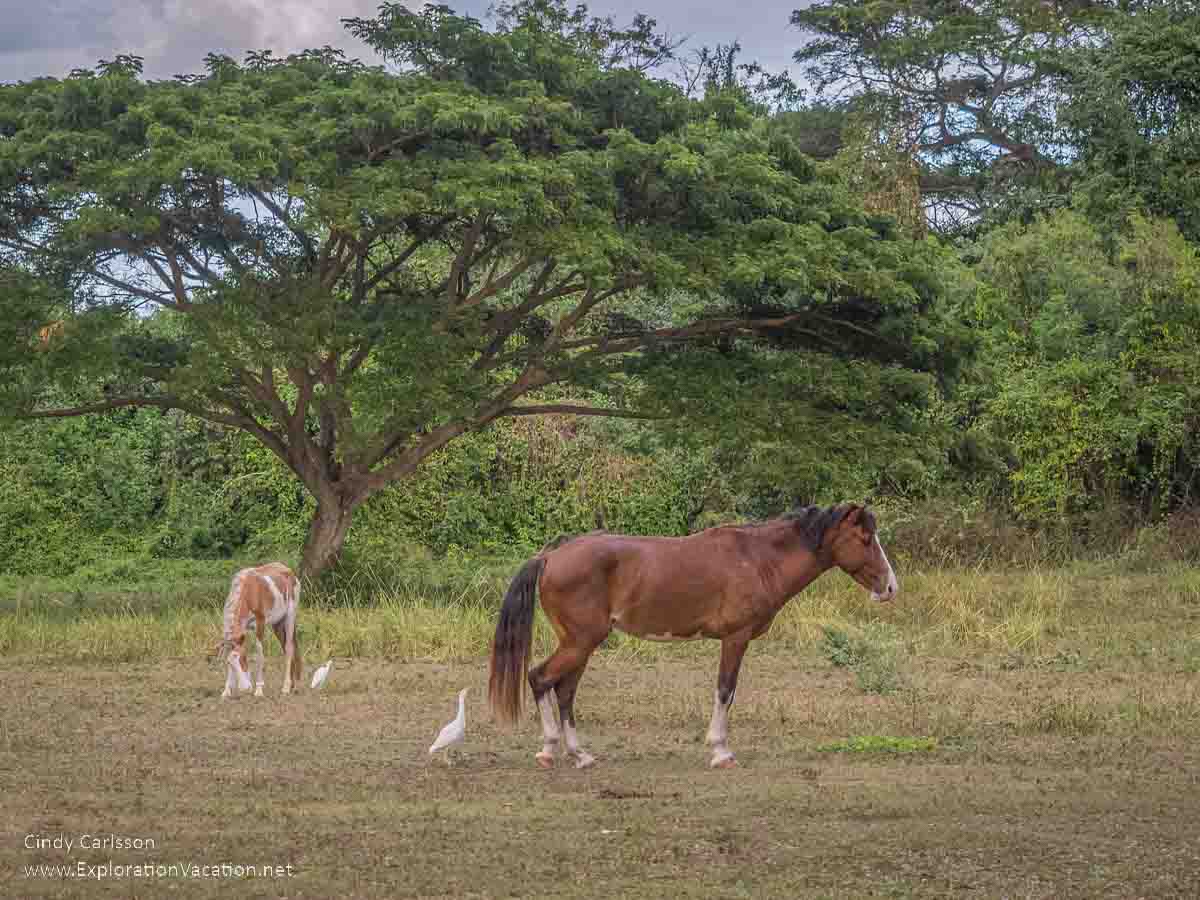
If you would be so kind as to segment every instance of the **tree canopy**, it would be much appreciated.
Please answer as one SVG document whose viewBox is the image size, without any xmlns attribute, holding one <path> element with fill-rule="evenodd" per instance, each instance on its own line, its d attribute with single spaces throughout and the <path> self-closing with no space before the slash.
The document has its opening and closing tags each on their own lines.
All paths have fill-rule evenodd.
<svg viewBox="0 0 1200 900">
<path fill-rule="evenodd" d="M 5 409 L 24 418 L 76 416 L 131 406 L 173 409 L 251 434 L 291 470 L 317 502 L 304 553 L 304 569 L 317 574 L 335 560 L 355 509 L 385 486 L 411 474 L 449 441 L 505 417 L 563 412 L 607 416 L 702 415 L 728 351 L 748 342 L 798 354 L 951 377 L 967 339 L 938 308 L 944 250 L 898 233 L 889 217 L 869 214 L 836 171 L 806 157 L 786 130 L 719 84 L 697 99 L 645 70 L 672 49 L 644 17 L 625 30 L 554 1 L 505 5 L 493 30 L 446 7 L 384 5 L 375 19 L 348 21 L 348 28 L 397 64 L 399 71 L 361 65 L 327 49 L 281 59 L 255 52 L 242 63 L 210 55 L 204 75 L 147 82 L 135 57 L 121 57 L 94 70 L 0 87 L 0 261 Z M 665 395 L 655 380 L 685 366 L 694 390 Z"/>
<path fill-rule="evenodd" d="M 857 95 L 878 127 L 901 134 L 909 150 L 924 162 L 922 189 L 942 229 L 962 228 L 999 203 L 1014 204 L 1014 193 L 1031 186 L 1040 196 L 1056 184 L 1047 176 L 1071 156 L 1063 142 L 1058 108 L 1073 86 L 1063 62 L 1069 52 L 1096 42 L 1105 13 L 1103 4 L 1022 0 L 924 0 L 915 3 L 890 0 L 831 0 L 794 11 L 791 21 L 809 36 L 794 58 L 807 67 L 820 91 Z"/>
</svg>

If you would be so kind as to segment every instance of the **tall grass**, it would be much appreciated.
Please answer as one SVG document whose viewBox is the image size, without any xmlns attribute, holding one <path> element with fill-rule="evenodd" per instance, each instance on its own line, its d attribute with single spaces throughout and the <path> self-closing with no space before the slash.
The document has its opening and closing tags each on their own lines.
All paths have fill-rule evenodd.
<svg viewBox="0 0 1200 900">
<path fill-rule="evenodd" d="M 906 652 L 939 655 L 993 653 L 1034 657 L 1169 654 L 1200 668 L 1200 632 L 1191 616 L 1200 593 L 1200 574 L 1189 568 L 1132 574 L 1093 566 L 1002 571 L 932 571 L 905 576 L 899 598 L 891 604 L 876 603 L 840 572 L 827 574 L 784 608 L 759 646 L 794 653 L 814 653 L 827 627 L 857 636 L 883 624 Z M 156 572 L 118 570 L 105 579 L 25 582 L 10 578 L 0 580 L 0 654 L 68 660 L 117 662 L 208 654 L 216 642 L 232 564 L 199 563 Z M 305 657 L 356 656 L 439 661 L 475 659 L 488 653 L 497 610 L 517 563 L 501 561 L 473 564 L 420 561 L 385 571 L 366 569 L 303 590 L 299 632 Z M 677 655 L 712 655 L 711 642 L 659 644 L 613 633 L 601 651 L 634 660 Z M 553 634 L 540 614 L 535 621 L 535 655 L 553 649 Z"/>
</svg>

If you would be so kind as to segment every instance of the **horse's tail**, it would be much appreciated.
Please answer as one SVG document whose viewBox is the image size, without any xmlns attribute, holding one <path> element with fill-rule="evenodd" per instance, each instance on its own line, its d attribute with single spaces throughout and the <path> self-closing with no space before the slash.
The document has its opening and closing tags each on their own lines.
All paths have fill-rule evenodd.
<svg viewBox="0 0 1200 900">
<path fill-rule="evenodd" d="M 527 561 L 515 576 L 507 592 L 500 611 L 490 659 L 489 702 L 494 715 L 501 723 L 514 724 L 522 712 L 524 687 L 530 661 L 535 598 L 539 581 L 545 565 L 545 558 L 539 555 Z"/>
</svg>

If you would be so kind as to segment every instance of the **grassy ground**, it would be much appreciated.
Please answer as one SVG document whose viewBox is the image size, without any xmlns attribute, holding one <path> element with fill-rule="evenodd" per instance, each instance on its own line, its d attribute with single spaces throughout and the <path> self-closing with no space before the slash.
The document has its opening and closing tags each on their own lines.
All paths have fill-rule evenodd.
<svg viewBox="0 0 1200 900">
<path fill-rule="evenodd" d="M 514 731 L 499 731 L 486 716 L 484 648 L 501 575 L 485 573 L 433 593 L 411 583 L 385 593 L 378 609 L 314 592 L 304 618 L 309 667 L 334 651 L 338 661 L 326 690 L 280 698 L 278 654 L 268 660 L 268 698 L 219 702 L 222 672 L 203 658 L 223 593 L 216 578 L 211 588 L 0 585 L 0 677 L 9 688 L 0 722 L 0 876 L 6 897 L 101 897 L 448 897 L 1196 897 L 1200 885 L 1200 580 L 1188 570 L 1134 576 L 1096 569 L 910 576 L 896 605 L 871 606 L 838 575 L 800 598 L 747 657 L 730 725 L 740 769 L 713 772 L 702 743 L 715 677 L 717 644 L 662 645 L 615 641 L 590 666 L 577 700 L 583 744 L 601 760 L 593 771 L 535 769 L 539 730 L 531 715 Z M 91 864 L 292 865 L 293 877 L 69 880 L 25 877 L 24 866 Z M 428 761 L 425 748 L 454 710 L 454 694 L 467 685 L 469 737 L 454 766 Z M 156 849 L 26 849 L 26 835 L 79 837 L 84 833 L 154 839 Z"/>
</svg>

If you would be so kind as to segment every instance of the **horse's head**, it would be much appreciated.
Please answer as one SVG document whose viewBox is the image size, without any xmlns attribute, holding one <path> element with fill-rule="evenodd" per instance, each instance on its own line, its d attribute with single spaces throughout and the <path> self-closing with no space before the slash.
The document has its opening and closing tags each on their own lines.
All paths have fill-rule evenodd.
<svg viewBox="0 0 1200 900">
<path fill-rule="evenodd" d="M 828 546 L 833 562 L 871 593 L 873 599 L 887 601 L 893 599 L 898 592 L 898 582 L 893 569 L 877 537 L 875 515 L 864 506 L 853 505 L 834 529 L 829 530 Z"/>
<path fill-rule="evenodd" d="M 242 649 L 238 643 L 232 640 L 224 639 L 217 645 L 216 658 L 224 658 L 228 669 L 234 673 L 240 690 L 250 690 L 251 682 L 248 670 L 248 665 Z"/>
</svg>

